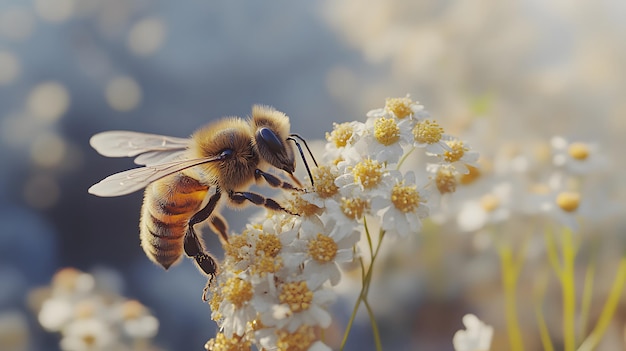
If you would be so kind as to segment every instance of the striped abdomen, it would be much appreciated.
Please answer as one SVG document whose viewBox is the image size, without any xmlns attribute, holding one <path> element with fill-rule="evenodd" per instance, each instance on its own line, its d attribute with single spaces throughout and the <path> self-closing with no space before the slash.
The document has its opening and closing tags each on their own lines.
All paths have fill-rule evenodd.
<svg viewBox="0 0 626 351">
<path fill-rule="evenodd" d="M 180 173 L 152 182 L 145 190 L 144 200 L 141 213 L 140 230 L 141 245 L 147 255 L 151 260 L 167 269 L 180 258 L 183 252 L 184 237 L 187 230 L 190 218 L 199 211 L 203 201 L 208 191 L 208 187 L 202 184 L 195 179 Z"/>
</svg>

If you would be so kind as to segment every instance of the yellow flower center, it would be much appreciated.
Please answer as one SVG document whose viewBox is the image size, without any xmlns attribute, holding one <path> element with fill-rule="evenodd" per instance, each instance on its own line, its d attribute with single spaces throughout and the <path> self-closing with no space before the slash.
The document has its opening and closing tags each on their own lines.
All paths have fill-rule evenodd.
<svg viewBox="0 0 626 351">
<path fill-rule="evenodd" d="M 52 287 L 60 289 L 64 291 L 74 291 L 76 288 L 77 282 L 79 278 L 83 273 L 75 268 L 64 268 L 55 273 L 52 280 Z"/>
<path fill-rule="evenodd" d="M 497 209 L 500 205 L 500 199 L 494 195 L 492 194 L 489 194 L 485 195 L 481 198 L 480 203 L 481 207 L 487 212 L 492 212 Z"/>
<path fill-rule="evenodd" d="M 387 98 L 386 101 L 385 109 L 393 113 L 397 118 L 402 119 L 412 114 L 412 111 L 410 107 L 413 102 L 408 96 L 403 98 Z"/>
<path fill-rule="evenodd" d="M 309 253 L 313 259 L 321 263 L 331 262 L 335 257 L 337 252 L 338 247 L 335 241 L 331 238 L 318 232 L 316 239 L 310 240 L 308 244 L 308 249 Z"/>
<path fill-rule="evenodd" d="M 435 177 L 435 181 L 438 191 L 442 194 L 455 192 L 457 184 L 457 181 L 455 176 L 451 169 L 444 167 L 438 169 Z"/>
<path fill-rule="evenodd" d="M 232 235 L 230 236 L 227 244 L 223 246 L 224 248 L 225 256 L 233 258 L 235 262 L 239 262 L 246 258 L 245 257 L 244 251 L 242 248 L 250 246 L 248 239 L 248 234 L 249 230 L 244 230 L 241 235 Z"/>
<path fill-rule="evenodd" d="M 209 287 L 211 294 L 209 300 L 209 305 L 212 312 L 211 317 L 214 321 L 220 321 L 224 316 L 219 312 L 219 308 L 224 301 L 224 297 L 220 290 L 223 286 L 223 284 L 219 284 L 219 286 L 213 285 Z"/>
<path fill-rule="evenodd" d="M 321 209 L 315 205 L 306 201 L 301 197 L 298 192 L 289 202 L 288 208 L 292 213 L 296 213 L 302 216 L 310 216 L 319 213 Z"/>
<path fill-rule="evenodd" d="M 285 283 L 279 296 L 279 300 L 281 304 L 287 304 L 292 312 L 296 313 L 307 310 L 310 308 L 313 298 L 313 292 L 309 290 L 309 289 L 305 281 L 301 281 L 299 282 Z"/>
<path fill-rule="evenodd" d="M 270 257 L 275 257 L 279 253 L 282 248 L 282 244 L 276 235 L 270 234 L 260 234 L 256 246 L 255 255 L 259 256 L 263 254 Z"/>
<path fill-rule="evenodd" d="M 419 143 L 434 144 L 440 141 L 442 137 L 444 132 L 443 128 L 439 126 L 437 122 L 433 120 L 424 120 L 416 123 L 412 131 L 415 141 Z"/>
<path fill-rule="evenodd" d="M 379 184 L 382 179 L 383 172 L 382 169 L 383 165 L 374 160 L 369 159 L 365 159 L 357 164 L 352 170 L 354 177 L 354 181 L 362 185 L 366 189 L 370 189 L 375 187 Z"/>
<path fill-rule="evenodd" d="M 479 168 L 468 165 L 466 165 L 467 169 L 468 169 L 469 173 L 460 175 L 459 183 L 463 185 L 468 185 L 474 182 L 482 176 L 481 172 Z"/>
<path fill-rule="evenodd" d="M 77 303 L 74 308 L 74 314 L 76 319 L 84 319 L 91 318 L 95 316 L 97 310 L 96 306 L 92 300 L 84 300 Z"/>
<path fill-rule="evenodd" d="M 147 312 L 145 306 L 136 300 L 129 300 L 124 302 L 122 306 L 122 315 L 124 320 L 131 320 L 136 319 L 142 316 Z"/>
<path fill-rule="evenodd" d="M 95 335 L 91 334 L 86 334 L 82 336 L 82 340 L 86 346 L 92 347 L 90 346 L 95 346 L 97 339 Z"/>
<path fill-rule="evenodd" d="M 465 151 L 469 151 L 464 145 L 462 141 L 456 140 L 446 141 L 451 150 L 444 152 L 444 160 L 449 163 L 452 163 L 460 160 L 464 155 Z"/>
<path fill-rule="evenodd" d="M 269 273 L 275 273 L 279 271 L 283 266 L 283 262 L 280 256 L 276 257 L 272 257 L 264 255 L 256 258 L 254 264 L 250 267 L 250 271 L 252 274 L 264 277 Z"/>
<path fill-rule="evenodd" d="M 581 197 L 579 193 L 575 192 L 562 192 L 557 195 L 556 200 L 557 205 L 563 210 L 567 212 L 573 212 L 577 210 L 580 204 Z"/>
<path fill-rule="evenodd" d="M 327 141 L 334 143 L 337 148 L 344 147 L 349 143 L 354 133 L 354 131 L 350 123 L 346 122 L 340 124 L 334 123 L 334 127 L 332 133 L 326 133 L 326 137 Z"/>
<path fill-rule="evenodd" d="M 405 186 L 402 184 L 396 184 L 392 189 L 391 197 L 391 201 L 398 210 L 404 213 L 412 212 L 419 207 L 420 196 L 415 186 Z"/>
<path fill-rule="evenodd" d="M 400 130 L 397 124 L 394 119 L 389 118 L 381 117 L 374 122 L 374 135 L 377 141 L 382 144 L 386 146 L 392 145 L 397 142 L 400 138 Z"/>
<path fill-rule="evenodd" d="M 359 219 L 369 210 L 370 206 L 369 201 L 364 199 L 358 198 L 342 198 L 341 201 L 340 207 L 345 216 L 351 219 L 355 220 Z"/>
<path fill-rule="evenodd" d="M 315 184 L 315 191 L 320 198 L 329 198 L 337 194 L 339 189 L 335 183 L 336 174 L 334 174 L 329 166 L 323 166 L 313 169 L 312 173 Z"/>
<path fill-rule="evenodd" d="M 302 325 L 293 333 L 283 330 L 278 330 L 276 333 L 278 339 L 276 345 L 278 351 L 307 351 L 310 347 L 317 339 L 314 328 L 306 325 Z"/>
<path fill-rule="evenodd" d="M 590 153 L 589 147 L 584 143 L 578 142 L 576 142 L 569 145 L 568 150 L 569 155 L 574 159 L 581 161 L 583 161 L 587 159 Z"/>
<path fill-rule="evenodd" d="M 244 303 L 250 301 L 253 296 L 253 288 L 251 283 L 240 278 L 236 277 L 230 277 L 225 283 L 222 289 L 222 292 L 225 300 L 230 302 L 237 308 L 242 307 Z"/>
<path fill-rule="evenodd" d="M 235 334 L 230 338 L 228 338 L 222 333 L 217 333 L 217 335 L 212 339 L 208 341 L 205 345 L 205 350 L 216 351 L 247 351 L 251 350 L 251 342 L 248 340 L 244 340 L 242 336 L 239 336 Z"/>
</svg>

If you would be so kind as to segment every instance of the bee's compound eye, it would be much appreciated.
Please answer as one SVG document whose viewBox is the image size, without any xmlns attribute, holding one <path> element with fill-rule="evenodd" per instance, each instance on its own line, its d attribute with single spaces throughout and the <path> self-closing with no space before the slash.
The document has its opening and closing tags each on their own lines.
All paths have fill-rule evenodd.
<svg viewBox="0 0 626 351">
<path fill-rule="evenodd" d="M 231 149 L 226 149 L 222 151 L 219 156 L 221 159 L 225 159 L 230 158 L 233 153 L 233 150 Z"/>
<path fill-rule="evenodd" d="M 265 127 L 261 128 L 260 128 L 258 132 L 261 137 L 263 140 L 273 152 L 278 153 L 282 151 L 284 147 L 281 141 L 271 129 Z"/>
</svg>

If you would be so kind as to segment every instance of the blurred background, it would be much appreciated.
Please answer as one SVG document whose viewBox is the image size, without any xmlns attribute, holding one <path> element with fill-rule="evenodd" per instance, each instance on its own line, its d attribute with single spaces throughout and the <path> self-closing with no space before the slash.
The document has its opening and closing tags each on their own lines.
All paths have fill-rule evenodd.
<svg viewBox="0 0 626 351">
<path fill-rule="evenodd" d="M 306 2 L 281 1 L 135 0 L 0 0 L 0 297 L 0 321 L 23 332 L 24 338 L 12 341 L 17 350 L 58 350 L 59 337 L 43 332 L 29 306 L 28 291 L 48 284 L 56 270 L 69 266 L 91 272 L 105 270 L 120 282 L 120 292 L 144 303 L 161 322 L 155 344 L 165 350 L 200 349 L 215 332 L 208 305 L 199 299 L 205 280 L 188 259 L 166 272 L 149 262 L 138 244 L 138 224 L 142 193 L 115 198 L 98 198 L 88 194 L 87 188 L 109 174 L 133 167 L 132 160 L 100 157 L 87 143 L 91 135 L 104 130 L 131 130 L 186 137 L 198 127 L 225 115 L 247 116 L 253 103 L 272 105 L 291 117 L 292 130 L 309 140 L 322 140 L 334 122 L 365 120 L 366 111 L 384 106 L 385 98 L 409 95 L 428 109 L 448 131 L 470 141 L 474 149 L 489 158 L 506 143 L 514 142 L 525 151 L 555 135 L 600 144 L 614 171 L 607 193 L 620 202 L 625 192 L 620 175 L 626 168 L 623 155 L 626 126 L 626 2 L 618 0 L 582 1 L 511 1 L 483 0 L 451 1 L 353 0 Z M 467 303 L 463 279 L 447 285 L 440 299 L 426 299 L 424 290 L 409 282 L 406 302 L 413 308 L 399 308 L 383 339 L 393 350 L 452 350 L 451 335 L 462 327 L 461 316 L 479 308 Z M 353 334 L 354 350 L 371 348 L 366 320 L 362 329 Z M 243 212 L 223 211 L 233 230 L 240 231 L 250 210 Z M 218 242 L 212 235 L 206 241 L 217 256 L 221 255 Z M 485 320 L 501 330 L 501 320 Z M 612 228 L 617 233 L 624 229 L 623 221 Z M 486 272 L 498 278 L 497 265 Z M 459 257 L 448 265 L 463 265 Z M 459 248 L 441 253 L 446 257 Z"/>
</svg>

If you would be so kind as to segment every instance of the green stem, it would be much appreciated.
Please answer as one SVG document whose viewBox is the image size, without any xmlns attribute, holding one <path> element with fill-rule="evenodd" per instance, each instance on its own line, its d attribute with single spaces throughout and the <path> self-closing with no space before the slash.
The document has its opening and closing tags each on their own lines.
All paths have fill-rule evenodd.
<svg viewBox="0 0 626 351">
<path fill-rule="evenodd" d="M 399 170 L 403 163 L 407 158 L 415 149 L 415 147 L 412 148 L 412 149 L 405 153 L 399 161 L 396 167 L 396 170 Z"/>
<path fill-rule="evenodd" d="M 379 252 L 385 232 L 381 230 L 379 233 L 379 239 L 375 249 L 370 246 L 371 250 L 371 259 L 370 264 L 363 278 L 361 290 L 353 308 L 351 316 L 346 327 L 340 348 L 340 350 L 344 350 L 349 335 L 361 303 L 363 302 L 368 309 L 368 313 L 372 313 L 367 300 L 367 296 L 373 273 L 374 264 Z M 380 338 L 378 330 L 378 327 L 372 314 L 370 314 L 370 320 L 374 334 L 375 342 L 377 342 L 377 350 L 383 350 L 382 347 L 378 349 L 380 342 Z M 365 232 L 371 245 L 372 242 L 367 223 L 364 220 Z M 362 272 L 365 272 L 365 265 L 361 257 L 360 261 Z"/>
<path fill-rule="evenodd" d="M 382 345 L 379 331 L 373 311 L 368 301 L 367 302 L 367 297 L 363 297 L 363 302 L 366 307 L 372 328 L 373 335 L 376 348 L 377 351 L 382 351 Z"/>
</svg>

